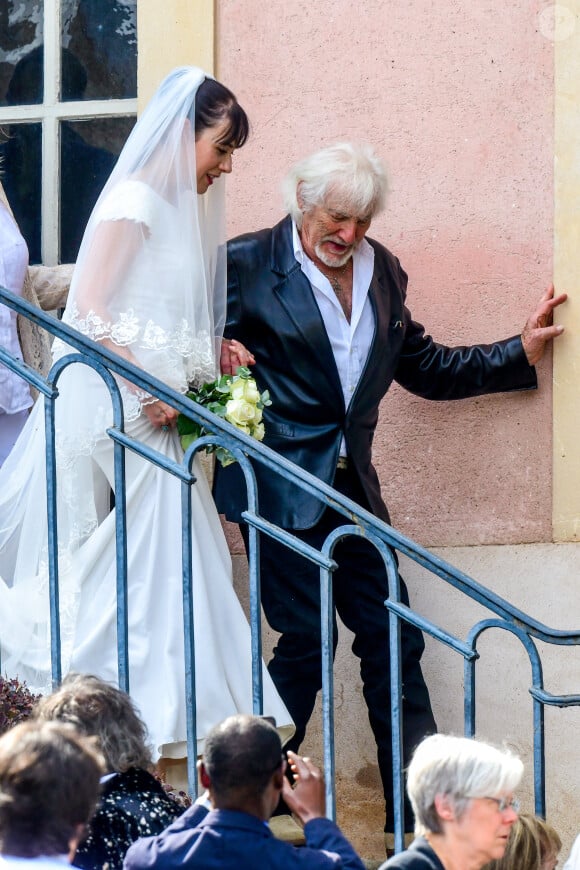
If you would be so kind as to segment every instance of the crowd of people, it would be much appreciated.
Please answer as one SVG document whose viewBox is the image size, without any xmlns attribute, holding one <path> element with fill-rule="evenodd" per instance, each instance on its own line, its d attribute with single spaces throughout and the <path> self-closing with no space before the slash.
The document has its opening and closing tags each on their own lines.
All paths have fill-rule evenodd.
<svg viewBox="0 0 580 870">
<path fill-rule="evenodd" d="M 279 732 L 266 717 L 235 713 L 209 730 L 198 766 L 201 795 L 187 810 L 165 791 L 153 773 L 145 726 L 129 696 L 93 675 L 71 674 L 55 692 L 37 701 L 27 722 L 19 723 L 0 737 L 0 867 L 61 866 L 64 860 L 83 870 L 166 870 L 181 867 L 203 870 L 237 870 L 244 867 L 277 870 L 364 870 L 365 864 L 338 826 L 326 816 L 324 777 L 315 762 L 289 750 L 285 755 Z M 559 834 L 544 819 L 519 813 L 517 794 L 524 766 L 514 753 L 475 739 L 438 734 L 425 738 L 415 750 L 408 770 L 407 787 L 415 819 L 414 838 L 408 848 L 387 860 L 380 870 L 555 870 L 561 845 Z M 282 798 L 304 830 L 304 845 L 293 846 L 274 836 L 268 824 Z"/>
<path fill-rule="evenodd" d="M 55 417 L 60 615 L 64 673 L 74 673 L 51 695 L 50 614 L 47 591 L 49 531 L 37 508 L 46 502 L 44 414 L 40 402 L 29 411 L 30 398 L 0 408 L 0 430 L 9 415 L 20 412 L 24 426 L 0 471 L 0 634 L 2 666 L 45 695 L 23 740 L 45 740 L 61 752 L 71 728 L 99 746 L 100 806 L 85 837 L 88 810 L 74 816 L 52 851 L 30 844 L 30 854 L 0 850 L 5 857 L 73 856 L 75 866 L 137 870 L 190 862 L 196 867 L 253 866 L 362 867 L 360 859 L 335 825 L 325 818 L 321 771 L 299 752 L 321 683 L 319 570 L 316 564 L 262 535 L 260 554 L 262 606 L 279 639 L 264 676 L 264 710 L 278 725 L 253 717 L 250 630 L 232 584 L 231 558 L 217 512 L 238 523 L 247 546 L 246 486 L 238 465 L 217 466 L 212 494 L 197 457 L 193 464 L 191 545 L 194 607 L 197 746 L 206 797 L 182 814 L 149 771 L 160 758 L 183 758 L 186 738 L 182 603 L 180 480 L 137 453 L 125 451 L 131 700 L 111 686 L 117 675 L 115 476 L 110 392 L 99 374 L 86 365 L 69 365 L 59 375 Z M 394 381 L 425 399 L 448 400 L 537 387 L 535 367 L 549 342 L 562 333 L 552 314 L 567 297 L 548 288 L 519 335 L 487 345 L 447 347 L 435 342 L 407 308 L 407 275 L 395 255 L 366 234 L 384 204 L 388 185 L 384 165 L 370 146 L 339 142 L 294 165 L 283 184 L 287 216 L 276 226 L 226 241 L 224 176 L 232 172 L 232 155 L 250 135 L 247 115 L 230 89 L 195 67 L 181 67 L 166 78 L 136 124 L 88 221 L 67 296 L 63 322 L 181 393 L 250 364 L 260 392 L 268 389 L 273 405 L 264 409 L 265 443 L 383 520 L 390 521 L 371 455 L 380 402 Z M 402 623 L 403 759 L 409 767 L 404 829 L 414 843 L 388 867 L 419 865 L 435 870 L 475 869 L 502 859 L 517 815 L 514 791 L 522 774 L 519 759 L 482 743 L 434 735 L 437 729 L 420 662 L 425 643 L 418 628 Z M 333 599 L 335 611 L 352 632 L 383 786 L 386 836 L 394 831 L 390 702 L 388 582 L 383 560 L 365 538 L 350 535 L 334 550 Z M 255 464 L 260 510 L 265 519 L 317 551 L 344 519 L 309 492 Z M 126 434 L 179 465 L 183 457 L 174 407 L 120 376 L 117 380 Z M 281 800 L 304 825 L 306 845 L 295 850 L 273 839 L 266 823 Z M 22 291 L 27 258 L 7 206 L 0 214 L 15 244 L 13 290 Z M 53 342 L 52 361 L 62 360 L 71 350 L 63 340 Z M 152 738 L 148 750 L 141 715 Z M 402 601 L 410 602 L 401 578 Z"/>
</svg>

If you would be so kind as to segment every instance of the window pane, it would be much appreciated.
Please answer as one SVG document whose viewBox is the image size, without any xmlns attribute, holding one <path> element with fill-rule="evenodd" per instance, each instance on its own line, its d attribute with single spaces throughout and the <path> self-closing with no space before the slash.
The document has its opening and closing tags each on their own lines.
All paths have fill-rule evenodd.
<svg viewBox="0 0 580 870">
<path fill-rule="evenodd" d="M 28 244 L 30 263 L 41 263 L 41 162 L 42 132 L 40 124 L 12 124 L 2 129 L 9 138 L 0 148 L 3 159 L 2 166 L 2 181 L 6 194 L 21 232 Z"/>
<path fill-rule="evenodd" d="M 61 211 L 60 262 L 75 262 L 84 230 L 93 207 L 135 122 L 135 117 L 113 118 L 66 122 L 61 123 Z"/>
<path fill-rule="evenodd" d="M 43 3 L 32 0 L 0 0 L 0 103 L 4 105 L 35 104 L 41 103 L 43 99 L 43 75 L 41 50 L 43 43 Z"/>
<path fill-rule="evenodd" d="M 62 5 L 61 42 L 63 51 L 62 100 L 132 98 L 137 95 L 137 67 L 136 0 L 64 0 Z"/>
</svg>

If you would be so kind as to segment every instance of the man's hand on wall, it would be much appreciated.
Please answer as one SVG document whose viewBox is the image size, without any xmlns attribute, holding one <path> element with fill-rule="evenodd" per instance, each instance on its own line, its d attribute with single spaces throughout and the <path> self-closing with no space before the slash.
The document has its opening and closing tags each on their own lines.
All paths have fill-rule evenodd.
<svg viewBox="0 0 580 870">
<path fill-rule="evenodd" d="M 563 325 L 553 325 L 553 313 L 555 308 L 565 302 L 568 294 L 564 293 L 554 296 L 554 286 L 550 285 L 543 295 L 537 308 L 525 324 L 521 337 L 524 351 L 530 365 L 535 365 L 542 357 L 546 344 L 563 333 L 564 329 Z"/>
</svg>

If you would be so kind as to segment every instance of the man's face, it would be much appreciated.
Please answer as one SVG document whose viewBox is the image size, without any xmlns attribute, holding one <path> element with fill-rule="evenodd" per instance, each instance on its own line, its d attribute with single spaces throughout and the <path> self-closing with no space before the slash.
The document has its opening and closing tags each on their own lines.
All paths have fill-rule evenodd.
<svg viewBox="0 0 580 870">
<path fill-rule="evenodd" d="M 306 253 L 315 263 L 318 261 L 330 268 L 340 268 L 346 264 L 370 227 L 372 215 L 355 215 L 341 204 L 338 197 L 330 196 L 323 205 L 317 206 L 303 214 L 303 221 L 300 233 L 302 244 Z"/>
</svg>

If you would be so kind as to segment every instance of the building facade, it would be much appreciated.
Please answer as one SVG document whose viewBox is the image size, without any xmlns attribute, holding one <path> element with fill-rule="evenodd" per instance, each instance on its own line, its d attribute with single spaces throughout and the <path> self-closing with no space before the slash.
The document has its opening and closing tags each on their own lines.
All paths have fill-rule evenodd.
<svg viewBox="0 0 580 870">
<path fill-rule="evenodd" d="M 134 61 L 126 44 L 122 54 L 125 85 L 110 94 L 93 93 L 95 116 L 104 111 L 97 101 L 105 98 L 125 131 L 169 68 L 191 62 L 213 72 L 234 90 L 250 116 L 253 134 L 245 148 L 235 155 L 234 173 L 228 181 L 229 235 L 271 225 L 281 217 L 280 180 L 293 161 L 333 141 L 352 139 L 371 142 L 388 166 L 392 186 L 387 209 L 374 221 L 370 233 L 398 256 L 409 275 L 409 308 L 439 342 L 452 345 L 491 341 L 518 333 L 546 287 L 552 282 L 571 296 L 557 317 L 567 330 L 538 366 L 539 388 L 535 393 L 500 395 L 454 403 L 431 404 L 393 387 L 384 401 L 375 441 L 375 460 L 394 526 L 549 626 L 572 630 L 580 620 L 580 466 L 577 369 L 580 356 L 580 317 L 575 299 L 580 253 L 578 206 L 580 199 L 580 0 L 515 0 L 507 5 L 499 0 L 438 0 L 367 0 L 360 4 L 328 0 L 260 3 L 249 0 L 141 0 L 136 3 L 106 3 L 113 32 L 136 26 L 138 48 Z M 373 740 L 360 715 L 364 705 L 356 666 L 344 630 L 337 659 L 337 771 L 340 820 L 366 857 L 382 855 L 381 806 Z M 530 762 L 532 732 L 529 666 L 515 643 L 502 635 L 482 643 L 477 733 L 497 742 L 508 741 Z M 580 760 L 574 737 L 580 711 L 547 710 L 548 816 L 568 843 L 578 828 L 576 783 Z M 461 638 L 483 612 L 414 565 L 401 563 L 416 608 Z M 439 728 L 457 732 L 463 729 L 463 669 L 458 659 L 429 641 L 424 661 Z M 555 692 L 578 693 L 580 669 L 574 648 L 549 650 L 545 666 L 546 685 Z M 76 21 L 61 48 L 82 44 L 78 4 L 50 1 L 45 27 Z M 57 182 L 45 168 L 42 226 L 48 229 L 59 193 Z M 235 530 L 229 531 L 242 596 L 245 560 Z M 61 240 L 57 224 L 43 239 L 45 257 L 56 257 Z M 82 43 L 96 70 L 101 57 L 96 29 Z M 115 153 L 110 119 L 106 140 L 87 142 Z M 320 737 L 315 723 L 307 739 L 315 756 Z M 530 774 L 523 791 L 525 809 L 532 810 Z M 86 2 L 86 21 L 99 8 Z M 1 83 L 7 91 L 7 71 L 0 65 Z M 3 101 L 0 124 L 12 109 Z M 58 55 L 58 38 L 52 38 L 52 57 Z"/>
</svg>

